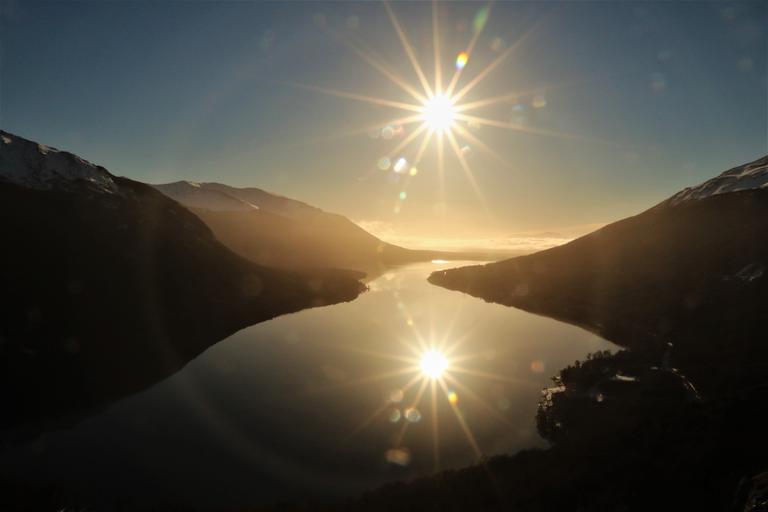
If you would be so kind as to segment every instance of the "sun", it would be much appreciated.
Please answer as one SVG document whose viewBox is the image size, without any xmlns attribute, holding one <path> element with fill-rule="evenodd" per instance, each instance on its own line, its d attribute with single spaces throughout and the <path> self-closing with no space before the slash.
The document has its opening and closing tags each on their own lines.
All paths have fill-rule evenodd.
<svg viewBox="0 0 768 512">
<path fill-rule="evenodd" d="M 558 84 L 526 90 L 510 90 L 496 96 L 479 95 L 477 87 L 505 62 L 531 35 L 539 24 L 535 23 L 520 33 L 514 41 L 506 42 L 497 35 L 488 46 L 491 53 L 483 68 L 477 68 L 475 55 L 485 44 L 481 38 L 493 8 L 494 0 L 479 8 L 471 22 L 466 44 L 450 43 L 461 50 L 453 57 L 443 54 L 438 1 L 431 2 L 432 22 L 433 71 L 422 65 L 416 51 L 389 1 L 384 0 L 382 4 L 399 39 L 412 72 L 410 77 L 360 40 L 332 28 L 323 21 L 319 26 L 334 39 L 340 42 L 409 97 L 404 100 L 373 96 L 365 92 L 355 92 L 292 82 L 286 84 L 320 93 L 356 101 L 379 107 L 401 111 L 399 116 L 327 136 L 331 139 L 368 134 L 371 138 L 385 140 L 396 139 L 392 148 L 379 155 L 365 179 L 379 171 L 392 171 L 391 182 L 397 183 L 407 176 L 414 177 L 429 146 L 436 148 L 436 174 L 438 181 L 439 204 L 445 205 L 446 153 L 452 151 L 458 164 L 483 208 L 491 213 L 473 168 L 477 159 L 474 148 L 493 161 L 494 168 L 513 169 L 513 164 L 479 138 L 478 130 L 484 126 L 532 135 L 562 138 L 602 144 L 607 142 L 592 137 L 534 126 L 521 112 L 546 107 L 545 89 Z M 403 179 L 393 212 L 397 215 L 408 195 L 405 190 L 411 179 Z M 480 114 L 491 107 L 494 111 L 490 118 Z"/>
<path fill-rule="evenodd" d="M 453 103 L 447 95 L 439 94 L 423 102 L 422 119 L 429 129 L 439 133 L 445 132 L 451 128 L 455 121 L 455 111 Z"/>
<path fill-rule="evenodd" d="M 443 374 L 449 365 L 448 359 L 440 352 L 436 350 L 428 350 L 421 356 L 420 365 L 421 370 L 424 375 L 432 379 L 439 379 Z"/>
</svg>

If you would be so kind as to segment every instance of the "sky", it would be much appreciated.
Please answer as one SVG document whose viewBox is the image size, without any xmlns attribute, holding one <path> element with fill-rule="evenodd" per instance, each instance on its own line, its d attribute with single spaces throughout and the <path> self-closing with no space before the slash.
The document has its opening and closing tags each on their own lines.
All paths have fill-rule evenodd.
<svg viewBox="0 0 768 512">
<path fill-rule="evenodd" d="M 472 112 L 498 124 L 513 124 L 515 128 L 460 122 L 484 147 L 458 136 L 468 172 L 446 142 L 443 173 L 439 172 L 438 144 L 432 138 L 413 176 L 393 171 L 392 164 L 402 157 L 412 166 L 420 138 L 396 154 L 389 154 L 420 125 L 387 126 L 386 121 L 414 113 L 320 91 L 333 90 L 413 104 L 414 99 L 352 49 L 362 49 L 421 91 L 421 85 L 382 3 L 318 2 L 179 1 L 47 2 L 0 0 L 0 128 L 77 154 L 118 174 L 153 184 L 187 179 L 258 187 L 340 213 L 387 237 L 507 237 L 519 233 L 566 234 L 638 213 L 677 191 L 768 153 L 768 91 L 766 81 L 768 2 L 495 2 L 483 24 L 477 15 L 485 3 L 448 3 L 436 5 L 443 75 L 452 75 L 458 53 L 464 51 L 478 28 L 482 29 L 459 82 L 459 90 L 503 54 L 505 58 L 461 100 L 471 102 L 502 95 L 506 99 Z M 430 85 L 435 77 L 431 3 L 391 3 Z"/>
</svg>

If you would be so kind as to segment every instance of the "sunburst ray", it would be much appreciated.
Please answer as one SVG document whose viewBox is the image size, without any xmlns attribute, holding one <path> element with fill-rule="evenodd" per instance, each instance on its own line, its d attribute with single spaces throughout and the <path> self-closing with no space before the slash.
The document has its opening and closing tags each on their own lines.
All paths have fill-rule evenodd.
<svg viewBox="0 0 768 512">
<path fill-rule="evenodd" d="M 479 148 L 504 168 L 512 168 L 512 165 L 500 155 L 466 129 L 457 123 L 454 127 L 459 135 L 468 141 L 474 146 Z"/>
<path fill-rule="evenodd" d="M 419 404 L 420 406 L 421 399 L 426 389 L 428 383 L 428 379 L 422 377 L 422 381 L 416 396 L 413 401 L 410 402 L 409 408 L 414 408 L 418 409 Z M 393 443 L 395 447 L 401 446 L 402 441 L 406 431 L 410 422 L 405 418 L 404 422 Z"/>
<path fill-rule="evenodd" d="M 379 106 L 397 108 L 403 110 L 421 113 L 423 109 L 421 106 L 408 103 L 371 96 L 335 89 L 316 86 L 294 82 L 282 82 L 283 84 L 328 95 L 359 101 Z"/>
<path fill-rule="evenodd" d="M 396 157 L 398 153 L 404 149 L 422 133 L 427 129 L 426 123 L 422 123 L 420 127 L 415 130 L 405 138 L 394 148 L 390 152 L 391 157 Z"/>
<path fill-rule="evenodd" d="M 375 382 L 392 379 L 415 372 L 419 370 L 417 365 L 412 367 L 407 367 L 363 377 L 325 386 L 315 387 L 304 391 L 299 394 L 304 395 L 316 395 L 339 390 L 345 388 L 362 384 L 369 384 Z"/>
<path fill-rule="evenodd" d="M 458 102 L 504 62 L 510 55 L 520 47 L 523 43 L 534 31 L 538 26 L 538 24 L 534 24 L 519 38 L 490 63 L 468 83 L 453 96 L 454 101 Z"/>
<path fill-rule="evenodd" d="M 473 52 L 476 44 L 486 25 L 483 25 L 479 30 L 475 30 L 472 38 L 465 52 L 468 58 L 467 65 L 471 61 Z M 451 97 L 456 86 L 466 66 L 461 66 L 456 69 L 446 90 L 446 95 Z M 491 2 L 486 5 L 487 15 L 489 15 L 492 8 L 493 2 Z"/>
<path fill-rule="evenodd" d="M 448 400 L 449 405 L 453 411 L 455 416 L 469 443 L 478 461 L 482 459 L 482 453 L 477 442 L 466 421 L 463 415 L 454 401 Z M 445 383 L 443 379 L 439 379 L 439 383 L 447 398 L 450 394 L 450 391 Z"/>
<path fill-rule="evenodd" d="M 442 70 L 440 48 L 440 41 L 438 15 L 438 4 L 437 0 L 432 0 L 432 29 L 434 54 L 435 74 L 435 95 L 441 94 L 442 90 Z"/>
<path fill-rule="evenodd" d="M 425 92 L 428 98 L 435 96 L 422 69 L 415 55 L 413 48 L 388 1 L 385 0 L 383 3 L 389 17 L 397 33 L 403 47 L 415 71 L 419 81 Z"/>
<path fill-rule="evenodd" d="M 490 214 L 490 211 L 483 193 L 479 186 L 471 169 L 462 152 L 461 148 L 459 147 L 454 135 L 451 131 L 447 131 L 446 135 L 452 148 L 453 149 L 460 164 L 478 199 L 481 203 L 486 213 Z"/>
<path fill-rule="evenodd" d="M 516 427 L 510 420 L 502 415 L 493 407 L 484 400 L 474 391 L 470 387 L 459 380 L 449 375 L 446 375 L 445 379 L 458 389 L 464 394 L 468 396 L 476 403 L 482 407 L 499 421 L 512 428 Z"/>
<path fill-rule="evenodd" d="M 438 414 L 436 384 L 434 378 L 430 383 L 431 390 L 432 430 L 433 454 L 433 467 L 434 471 L 438 471 L 440 467 L 439 440 L 439 431 Z"/>
<path fill-rule="evenodd" d="M 416 100 L 422 103 L 426 101 L 426 97 L 412 86 L 404 79 L 391 69 L 380 59 L 376 57 L 374 52 L 369 49 L 362 48 L 356 43 L 341 34 L 326 27 L 326 32 L 330 33 L 334 38 L 356 54 L 363 60 Z"/>
<path fill-rule="evenodd" d="M 342 443 L 348 440 L 355 435 L 366 428 L 387 409 L 392 406 L 392 402 L 390 400 L 386 400 L 370 414 L 361 421 L 345 438 Z M 404 385 L 400 390 L 401 392 L 405 393 L 423 377 L 417 374 Z"/>
</svg>

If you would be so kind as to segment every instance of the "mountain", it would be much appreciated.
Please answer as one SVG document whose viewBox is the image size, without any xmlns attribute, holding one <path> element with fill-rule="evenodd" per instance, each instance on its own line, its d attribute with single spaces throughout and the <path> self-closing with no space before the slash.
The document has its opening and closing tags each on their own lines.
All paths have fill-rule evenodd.
<svg viewBox="0 0 768 512">
<path fill-rule="evenodd" d="M 248 325 L 299 309 L 353 299 L 365 288 L 348 273 L 331 271 L 296 273 L 259 266 L 228 250 L 194 214 L 147 185 L 117 176 L 70 153 L 53 149 L 5 132 L 0 132 L 0 223 L 3 240 L 0 261 L 0 399 L 3 406 L 0 427 L 85 409 L 143 388 L 171 374 L 215 342 Z"/>
<path fill-rule="evenodd" d="M 764 499 L 767 452 L 763 419 L 768 413 L 768 330 L 765 309 L 768 304 L 768 157 L 730 170 L 698 186 L 688 188 L 644 212 L 609 225 L 562 246 L 500 262 L 435 272 L 428 279 L 435 284 L 582 326 L 628 348 L 620 351 L 595 353 L 559 371 L 540 398 L 536 421 L 539 434 L 549 442 L 549 447 L 493 457 L 476 466 L 383 486 L 336 510 L 378 511 L 398 509 L 543 511 L 548 510 L 725 510 L 755 512 Z"/>
<path fill-rule="evenodd" d="M 217 183 L 198 183 L 182 181 L 168 184 L 154 185 L 158 190 L 189 208 L 210 227 L 217 237 L 232 250 L 245 257 L 260 264 L 291 269 L 312 268 L 343 268 L 369 273 L 377 273 L 388 266 L 440 258 L 463 258 L 467 255 L 439 251 L 409 250 L 380 240 L 341 215 L 329 213 L 299 201 L 275 195 L 256 188 L 237 188 Z"/>
<path fill-rule="evenodd" d="M 676 194 L 668 200 L 671 204 L 678 204 L 684 201 L 704 199 L 715 195 L 744 190 L 764 189 L 768 187 L 768 155 L 753 162 L 735 167 L 697 186 L 687 188 Z"/>
<path fill-rule="evenodd" d="M 674 343 L 673 358 L 690 379 L 706 391 L 723 394 L 765 383 L 768 329 L 764 317 L 768 296 L 768 156 L 730 170 L 696 187 L 688 188 L 644 212 L 609 225 L 559 247 L 495 263 L 436 272 L 429 277 L 430 282 L 492 301 L 575 323 L 621 345 L 634 348 L 654 346 L 660 350 L 669 342 Z"/>
</svg>

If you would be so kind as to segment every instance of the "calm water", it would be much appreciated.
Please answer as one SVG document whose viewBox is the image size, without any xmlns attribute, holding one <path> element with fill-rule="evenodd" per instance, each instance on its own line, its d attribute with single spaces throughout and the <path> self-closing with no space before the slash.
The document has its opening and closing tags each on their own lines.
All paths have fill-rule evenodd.
<svg viewBox="0 0 768 512">
<path fill-rule="evenodd" d="M 195 506 L 263 503 L 277 500 L 356 493 L 390 480 L 407 478 L 441 468 L 469 465 L 481 455 L 507 453 L 544 444 L 536 433 L 534 417 L 540 390 L 559 369 L 591 352 L 613 348 L 611 344 L 576 327 L 432 286 L 425 279 L 431 271 L 452 264 L 416 264 L 396 269 L 371 281 L 369 291 L 353 302 L 299 312 L 247 328 L 214 346 L 172 377 L 139 394 L 116 403 L 70 428 L 47 433 L 33 443 L 0 448 L 0 472 L 33 481 L 48 481 L 108 502 L 141 503 L 162 499 Z M 402 392 L 414 376 L 411 347 L 427 345 L 456 345 L 447 371 L 446 390 L 435 384 L 435 409 L 429 382 L 417 403 L 421 379 Z"/>
</svg>

